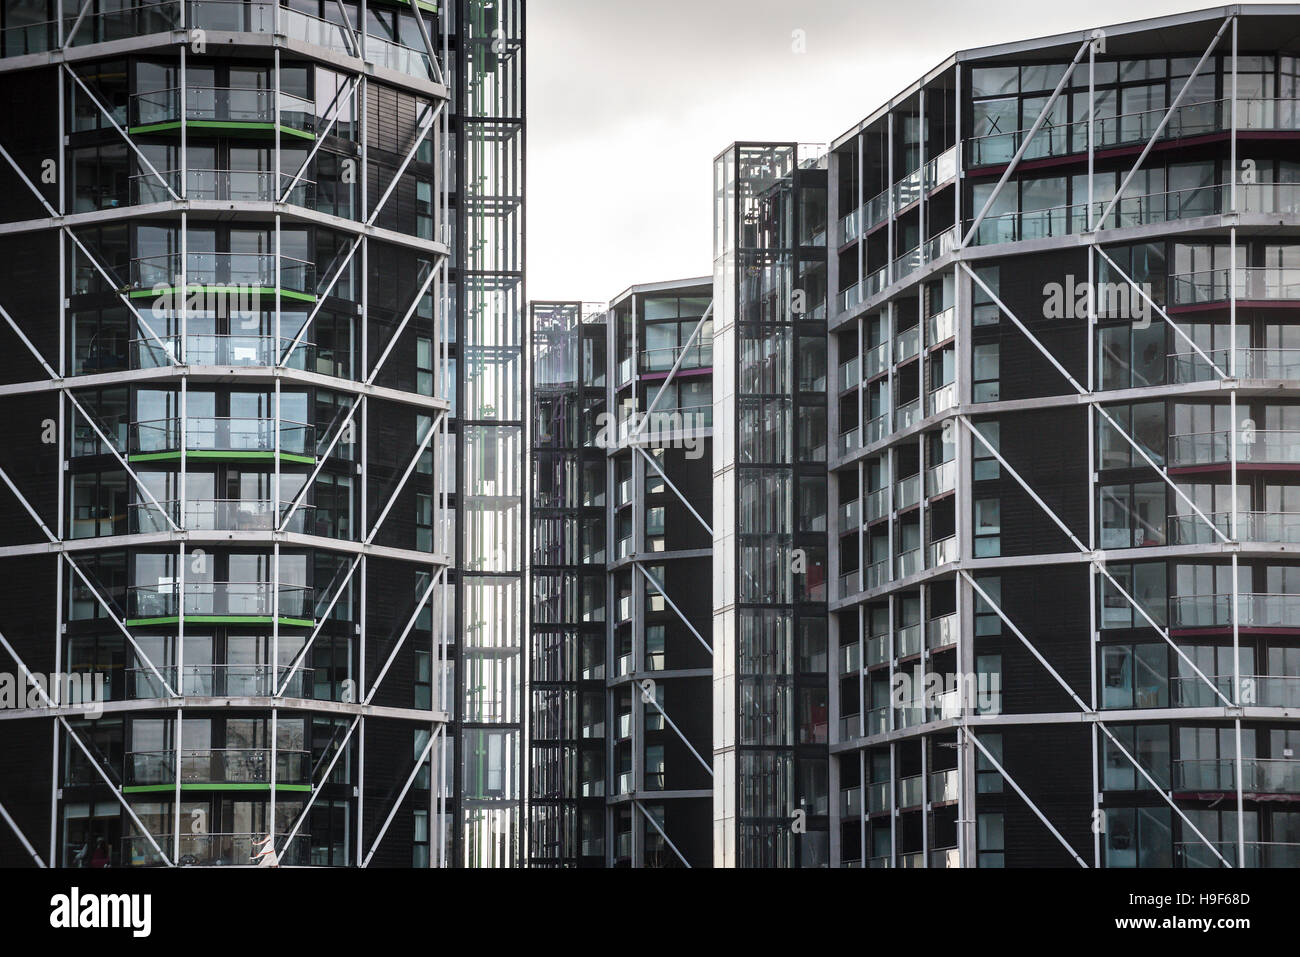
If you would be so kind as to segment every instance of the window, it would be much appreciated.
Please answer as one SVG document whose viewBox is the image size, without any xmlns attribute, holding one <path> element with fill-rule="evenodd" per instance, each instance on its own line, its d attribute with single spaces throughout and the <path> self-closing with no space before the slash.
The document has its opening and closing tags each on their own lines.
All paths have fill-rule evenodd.
<svg viewBox="0 0 1300 957">
<path fill-rule="evenodd" d="M 1000 464 L 989 448 L 977 438 L 972 438 L 972 458 L 973 480 L 978 481 L 1000 478 Z M 1000 453 L 1000 423 L 996 421 L 988 421 L 975 424 L 976 429 L 992 448 Z"/>
<path fill-rule="evenodd" d="M 1111 645 L 1102 647 L 1102 708 L 1156 708 L 1168 706 L 1168 648 L 1163 642 L 1132 645 Z"/>
<path fill-rule="evenodd" d="M 1004 780 L 1001 774 L 981 749 L 976 748 L 976 793 L 1002 793 L 1004 786 Z M 980 733 L 979 740 L 998 763 L 1003 765 L 1003 736 L 999 733 Z"/>
<path fill-rule="evenodd" d="M 997 325 L 1000 321 L 1000 310 L 994 301 L 978 282 L 972 282 L 972 325 Z M 975 275 L 996 295 L 1000 295 L 1000 268 L 994 265 L 976 268 Z"/>
<path fill-rule="evenodd" d="M 1106 808 L 1104 817 L 1106 856 L 1106 867 L 1125 868 L 1143 867 L 1154 868 L 1167 868 L 1172 866 L 1172 832 L 1170 824 L 1170 809 L 1166 807 L 1144 808 Z"/>
<path fill-rule="evenodd" d="M 1164 790 L 1169 786 L 1171 762 L 1169 728 L 1163 725 L 1113 726 L 1109 728 L 1119 743 Z M 1108 736 L 1103 735 L 1103 790 L 1151 790 L 1152 786 L 1145 776 L 1139 773 L 1133 764 Z"/>
<path fill-rule="evenodd" d="M 1127 564 L 1109 564 L 1105 567 L 1118 584 L 1119 589 L 1104 575 L 1101 580 L 1100 599 L 1102 605 L 1100 628 L 1104 629 L 1123 629 L 1149 626 L 1146 616 L 1161 626 L 1165 625 L 1167 600 L 1166 583 L 1166 569 L 1163 562 Z M 1125 593 L 1138 603 L 1141 611 L 1134 609 Z"/>
<path fill-rule="evenodd" d="M 429 826 L 428 811 L 418 810 L 414 812 L 414 829 L 412 852 L 412 866 L 416 868 L 426 868 L 430 867 Z"/>
<path fill-rule="evenodd" d="M 1005 868 L 1005 850 L 1004 815 L 1000 813 L 979 813 L 977 817 L 978 868 Z"/>
<path fill-rule="evenodd" d="M 976 657 L 977 692 L 976 712 L 980 714 L 1001 714 L 1002 682 L 1001 655 L 981 655 Z"/>
<path fill-rule="evenodd" d="M 1000 635 L 1002 631 L 1002 620 L 993 607 L 976 591 L 974 597 L 975 633 L 977 637 L 983 636 Z M 978 584 L 1000 608 L 1001 602 L 1001 587 L 1000 576 L 977 578 Z"/>
<path fill-rule="evenodd" d="M 1000 345 L 996 343 L 973 346 L 973 402 L 987 402 L 998 401 L 1000 392 L 999 380 L 1000 376 Z"/>
<path fill-rule="evenodd" d="M 976 557 L 995 557 L 1000 555 L 1000 499 L 994 498 L 976 499 L 975 504 L 974 553 Z"/>
<path fill-rule="evenodd" d="M 647 745 L 645 749 L 645 789 L 650 790 L 663 790 L 665 786 L 665 761 L 663 745 Z"/>
<path fill-rule="evenodd" d="M 655 671 L 665 669 L 665 626 L 660 624 L 646 626 L 645 636 L 646 670 Z"/>
<path fill-rule="evenodd" d="M 1166 485 L 1162 482 L 1101 486 L 1098 492 L 1099 499 L 1098 520 L 1102 548 L 1121 548 L 1165 545 L 1166 525 Z"/>
</svg>

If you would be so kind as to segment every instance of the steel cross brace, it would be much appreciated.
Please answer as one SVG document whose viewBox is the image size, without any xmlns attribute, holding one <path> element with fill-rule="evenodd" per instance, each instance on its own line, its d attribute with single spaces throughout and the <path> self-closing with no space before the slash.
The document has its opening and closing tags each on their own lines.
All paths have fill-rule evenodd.
<svg viewBox="0 0 1300 957">
<path fill-rule="evenodd" d="M 1054 668 L 1050 666 L 1034 646 L 1003 610 L 966 570 L 958 572 L 985 602 L 1013 632 L 1017 637 L 1079 707 L 1082 712 L 1092 717 L 1092 723 L 1097 725 L 1192 831 L 1227 865 L 1226 860 L 1146 770 L 1117 740 L 1101 718 L 1102 713 L 1087 705 Z M 1013 786 L 1024 797 L 1023 793 L 1012 781 Z M 1010 777 L 1003 772 L 1004 777 L 1011 781 Z"/>
</svg>

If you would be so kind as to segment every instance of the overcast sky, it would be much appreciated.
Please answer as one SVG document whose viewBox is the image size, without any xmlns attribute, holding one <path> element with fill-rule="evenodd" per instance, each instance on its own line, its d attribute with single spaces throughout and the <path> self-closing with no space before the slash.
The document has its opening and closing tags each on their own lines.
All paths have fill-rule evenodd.
<svg viewBox="0 0 1300 957">
<path fill-rule="evenodd" d="M 706 275 L 711 272 L 711 161 L 735 139 L 828 143 L 954 51 L 1208 7 L 1193 0 L 1095 0 L 1087 5 L 994 0 L 527 0 L 528 295 L 532 299 L 608 300 L 631 284 Z M 801 31 L 807 52 L 794 53 L 795 30 Z"/>
</svg>

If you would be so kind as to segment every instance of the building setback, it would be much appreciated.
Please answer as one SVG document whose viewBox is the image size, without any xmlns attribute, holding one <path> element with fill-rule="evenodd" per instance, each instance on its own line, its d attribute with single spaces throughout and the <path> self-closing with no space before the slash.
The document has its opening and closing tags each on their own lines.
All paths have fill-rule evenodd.
<svg viewBox="0 0 1300 957">
<path fill-rule="evenodd" d="M 77 865 L 244 864 L 269 848 L 283 865 L 510 866 L 523 863 L 523 477 L 516 466 L 526 448 L 523 253 L 523 5 L 521 0 L 161 3 L 121 9 L 8 3 L 0 13 L 0 173 L 6 197 L 0 244 L 13 272 L 3 292 L 2 400 L 4 671 L 103 676 L 102 715 L 67 697 L 2 711 L 0 861 Z"/>
</svg>

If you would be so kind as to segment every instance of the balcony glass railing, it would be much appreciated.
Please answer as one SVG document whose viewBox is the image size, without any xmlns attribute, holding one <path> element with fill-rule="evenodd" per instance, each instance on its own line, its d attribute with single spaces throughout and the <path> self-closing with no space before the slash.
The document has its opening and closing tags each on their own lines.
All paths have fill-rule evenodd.
<svg viewBox="0 0 1300 957">
<path fill-rule="evenodd" d="M 902 778 L 898 782 L 898 807 L 905 810 L 917 808 L 922 805 L 922 776 L 918 774 Z"/>
<path fill-rule="evenodd" d="M 860 430 L 856 425 L 851 428 L 839 434 L 837 442 L 837 452 L 841 457 L 849 454 L 860 447 Z"/>
<path fill-rule="evenodd" d="M 1242 430 L 1236 434 L 1236 458 L 1239 463 L 1273 464 L 1300 465 L 1300 431 L 1264 430 L 1248 431 Z M 1233 431 L 1223 430 L 1175 435 L 1170 437 L 1169 466 L 1188 466 L 1212 464 L 1230 464 Z"/>
<path fill-rule="evenodd" d="M 860 364 L 859 358 L 855 356 L 839 366 L 838 375 L 838 387 L 841 392 L 857 386 L 861 383 Z"/>
<path fill-rule="evenodd" d="M 1179 842 L 1175 844 L 1175 865 L 1182 867 L 1208 868 L 1228 866 L 1238 867 L 1238 845 L 1236 841 L 1225 841 L 1213 842 L 1218 853 L 1226 861 L 1226 865 L 1202 841 L 1189 842 Z M 1300 844 L 1288 843 L 1244 842 L 1244 866 L 1250 868 L 1300 868 Z"/>
<path fill-rule="evenodd" d="M 275 452 L 277 438 L 277 424 L 274 419 L 241 417 L 219 418 L 192 416 L 185 419 L 184 442 L 187 451 L 250 452 Z M 182 446 L 182 420 L 177 418 L 132 422 L 130 426 L 130 453 L 137 454 L 177 452 Z M 300 455 L 314 455 L 314 426 L 281 419 L 278 425 L 279 449 L 281 453 Z"/>
<path fill-rule="evenodd" d="M 949 769 L 941 771 L 931 772 L 929 780 L 929 791 L 928 798 L 931 803 L 949 802 L 958 800 L 959 792 L 959 781 L 957 769 Z"/>
<path fill-rule="evenodd" d="M 923 553 L 922 548 L 918 547 L 899 554 L 897 559 L 898 577 L 903 578 L 919 573 L 924 568 Z"/>
<path fill-rule="evenodd" d="M 926 625 L 926 642 L 929 649 L 935 649 L 949 646 L 955 644 L 957 639 L 957 617 L 956 612 L 928 621 Z"/>
<path fill-rule="evenodd" d="M 929 567 L 933 568 L 956 561 L 958 556 L 958 541 L 956 536 L 949 537 L 929 544 Z"/>
<path fill-rule="evenodd" d="M 137 291 L 149 291 L 180 286 L 182 278 L 186 286 L 194 285 L 227 287 L 232 286 L 260 289 L 275 289 L 277 258 L 272 253 L 190 252 L 185 259 L 185 269 L 182 277 L 182 260 L 180 254 L 168 254 L 131 260 L 131 287 Z M 279 256 L 279 289 L 309 295 L 316 293 L 316 276 L 314 263 L 285 256 Z M 255 303 L 248 306 L 249 311 L 256 307 Z"/>
<path fill-rule="evenodd" d="M 870 736 L 882 734 L 888 730 L 888 707 L 879 707 L 865 713 L 865 735 Z"/>
<path fill-rule="evenodd" d="M 863 428 L 863 445 L 871 445 L 880 441 L 888 434 L 890 418 L 888 414 L 882 414 L 868 421 Z"/>
<path fill-rule="evenodd" d="M 1253 794 L 1300 794 L 1300 761 L 1289 759 L 1268 759 L 1251 758 L 1241 760 L 1242 789 Z M 1235 758 L 1219 759 L 1184 759 L 1174 761 L 1174 789 L 1193 791 L 1235 791 L 1237 787 L 1237 763 Z"/>
<path fill-rule="evenodd" d="M 838 522 L 841 533 L 856 529 L 860 523 L 860 502 L 855 499 L 849 502 L 841 503 L 838 509 Z"/>
<path fill-rule="evenodd" d="M 888 563 L 885 559 L 866 565 L 864 576 L 864 589 L 868 590 L 880 587 L 888 581 Z"/>
<path fill-rule="evenodd" d="M 920 420 L 922 412 L 920 397 L 902 404 L 896 409 L 894 417 L 894 425 L 895 431 L 901 431 L 910 427 Z"/>
<path fill-rule="evenodd" d="M 956 476 L 956 460 L 941 463 L 927 470 L 926 475 L 926 496 L 931 498 L 955 490 Z"/>
<path fill-rule="evenodd" d="M 882 373 L 887 369 L 889 362 L 889 342 L 883 342 L 868 348 L 865 354 L 863 364 L 864 378 L 870 379 Z"/>
<path fill-rule="evenodd" d="M 889 507 L 889 491 L 886 487 L 868 492 L 865 498 L 865 521 L 870 522 L 884 518 L 888 515 Z"/>
<path fill-rule="evenodd" d="M 1231 298 L 1253 301 L 1287 301 L 1300 300 L 1300 268 L 1279 266 L 1252 267 L 1237 266 L 1235 284 L 1229 267 L 1169 276 L 1172 305 L 1194 305 L 1227 301 Z M 1242 371 L 1239 365 L 1238 374 Z"/>
<path fill-rule="evenodd" d="M 1167 107 L 1110 116 L 1097 116 L 1093 121 L 1094 150 L 1141 145 L 1152 137 L 1167 112 Z M 1160 140 L 1175 140 L 1230 130 L 1232 123 L 1232 103 L 1229 99 L 1186 103 L 1174 110 L 1160 136 Z M 1258 98 L 1237 100 L 1237 125 L 1239 130 L 1300 130 L 1300 101 L 1293 99 Z M 1088 122 L 1086 118 L 1074 122 L 1039 129 L 1022 158 L 1028 160 L 1086 152 L 1088 148 Z M 967 158 L 972 167 L 1009 163 L 1029 131 L 1023 130 L 985 135 L 967 140 Z"/>
<path fill-rule="evenodd" d="M 892 198 L 894 209 L 899 209 L 917 200 L 922 189 L 929 191 L 955 177 L 957 173 L 957 150 L 955 146 L 944 151 L 927 162 L 924 167 L 913 171 L 889 188 L 881 192 L 841 219 L 840 226 L 840 244 L 847 243 L 885 221 L 890 215 Z"/>
<path fill-rule="evenodd" d="M 1236 352 L 1236 376 L 1240 379 L 1285 379 L 1300 380 L 1300 349 L 1277 348 L 1265 349 L 1239 348 Z M 1169 358 L 1169 377 L 1171 382 L 1186 383 L 1212 381 L 1219 377 L 1216 367 L 1226 376 L 1232 373 L 1230 351 L 1226 349 L 1204 350 L 1206 358 L 1195 352 L 1171 354 Z"/>
<path fill-rule="evenodd" d="M 896 509 L 901 510 L 909 508 L 919 503 L 921 496 L 921 475 L 918 473 L 899 480 L 896 487 Z"/>
<path fill-rule="evenodd" d="M 212 697 L 267 697 L 273 695 L 289 676 L 284 695 L 294 698 L 309 698 L 313 696 L 313 668 L 297 668 L 290 677 L 287 666 L 276 669 L 276 681 L 272 682 L 272 670 L 269 665 L 201 664 L 183 666 L 180 670 L 183 677 L 180 687 L 177 686 L 177 666 L 161 666 L 156 669 L 172 689 L 185 696 Z M 164 697 L 167 692 L 152 668 L 145 667 L 127 668 L 127 685 L 129 698 L 148 699 Z"/>
<path fill-rule="evenodd" d="M 856 673 L 861 667 L 861 646 L 855 641 L 847 645 L 841 646 L 839 650 L 839 674 L 844 675 Z"/>
<path fill-rule="evenodd" d="M 895 653 L 898 658 L 903 658 L 919 654 L 922 646 L 922 626 L 918 623 L 901 626 L 897 629 L 895 637 Z"/>
<path fill-rule="evenodd" d="M 232 531 L 241 530 L 272 531 L 278 529 L 291 504 L 283 501 L 277 511 L 270 500 L 190 500 L 186 501 L 183 527 L 192 530 L 209 530 Z M 177 526 L 183 525 L 179 500 L 162 500 L 156 504 L 146 501 L 130 505 L 130 532 L 135 533 L 167 532 L 172 526 L 163 515 L 168 515 Z M 295 532 L 311 532 L 315 526 L 312 517 L 314 506 L 300 504 L 294 511 L 285 530 Z"/>
<path fill-rule="evenodd" d="M 179 335 L 141 338 L 131 341 L 132 368 L 158 368 L 171 365 L 169 356 L 190 365 L 248 367 L 271 367 L 276 365 L 295 340 L 261 335 L 187 334 L 184 338 L 184 350 Z M 315 344 L 301 340 L 289 356 L 286 366 L 295 369 L 315 369 Z"/>
<path fill-rule="evenodd" d="M 180 753 L 180 779 L 182 783 L 201 784 L 269 784 L 271 780 L 271 748 L 239 749 L 183 749 Z M 148 785 L 173 783 L 176 777 L 176 750 L 127 753 L 127 785 Z M 311 752 L 277 748 L 276 753 L 276 784 L 305 784 L 310 781 Z"/>
<path fill-rule="evenodd" d="M 1300 512 L 1256 512 L 1242 511 L 1237 513 L 1237 541 L 1300 544 Z M 1228 539 L 1233 537 L 1232 512 L 1206 512 L 1204 518 L 1198 515 L 1171 515 L 1166 526 L 1170 544 L 1178 545 L 1197 544 L 1210 544 L 1222 540 L 1206 522 L 1207 517 Z"/>
<path fill-rule="evenodd" d="M 181 119 L 182 103 L 186 119 L 191 122 L 273 124 L 276 113 L 276 96 L 274 90 L 251 88 L 188 87 L 183 92 L 179 87 L 132 94 L 130 101 L 129 123 L 131 127 L 152 126 L 177 122 Z M 307 132 L 312 131 L 318 121 L 313 102 L 282 91 L 279 95 L 279 113 L 281 125 Z"/>
<path fill-rule="evenodd" d="M 937 415 L 957 405 L 956 383 L 949 383 L 930 392 L 927 397 L 928 415 Z"/>
<path fill-rule="evenodd" d="M 227 616 L 248 617 L 270 617 L 276 607 L 276 590 L 271 582 L 210 582 L 193 581 L 184 583 L 185 615 L 211 617 Z M 163 584 L 130 586 L 127 590 L 129 607 L 128 617 L 135 620 L 178 617 L 179 586 L 176 582 Z M 278 614 L 282 617 L 305 619 L 314 617 L 314 590 L 308 586 L 281 583 L 278 590 Z"/>
<path fill-rule="evenodd" d="M 954 869 L 960 868 L 960 849 L 955 847 L 930 850 L 929 868 Z"/>
<path fill-rule="evenodd" d="M 1246 627 L 1300 628 L 1300 594 L 1238 594 L 1238 625 Z M 1175 597 L 1170 600 L 1170 627 L 1180 629 L 1229 627 L 1232 623 L 1232 596 L 1228 594 L 1216 595 L 1196 595 Z"/>
<path fill-rule="evenodd" d="M 1241 675 L 1242 702 L 1269 707 L 1300 708 L 1300 676 L 1282 675 Z M 1222 705 L 1223 701 L 1199 676 L 1171 678 L 1176 704 L 1187 707 L 1213 707 Z M 1232 675 L 1206 676 L 1230 703 L 1234 699 L 1234 683 Z"/>
<path fill-rule="evenodd" d="M 867 806 L 868 813 L 873 814 L 885 813 L 891 810 L 890 794 L 891 788 L 891 782 L 887 780 L 868 783 Z"/>
<path fill-rule="evenodd" d="M 900 363 L 908 360 L 919 354 L 920 348 L 920 329 L 919 324 L 902 331 L 895 337 L 895 362 Z"/>
<path fill-rule="evenodd" d="M 889 634 L 883 634 L 870 636 L 865 640 L 867 657 L 866 666 L 870 667 L 886 663 L 889 659 Z"/>
<path fill-rule="evenodd" d="M 218 833 L 194 834 L 183 832 L 179 836 L 179 865 L 184 866 L 254 866 L 261 860 L 253 855 L 263 853 L 267 833 Z M 149 866 L 167 866 L 169 862 L 160 856 L 148 839 L 141 837 L 129 837 L 122 840 L 122 866 L 138 867 Z M 311 835 L 304 829 L 299 831 L 293 843 L 279 849 L 276 859 L 280 866 L 306 866 L 310 863 Z M 155 837 L 155 841 L 169 856 L 173 850 L 173 838 L 166 833 Z M 282 838 L 277 840 L 277 845 L 284 845 Z"/>
<path fill-rule="evenodd" d="M 927 318 L 927 342 L 929 346 L 933 346 L 954 336 L 956 331 L 955 310 L 953 306 Z"/>
<path fill-rule="evenodd" d="M 151 173 L 138 174 L 131 177 L 130 202 L 134 205 L 170 201 L 172 191 L 179 197 L 192 200 L 243 202 L 279 202 L 283 196 L 285 202 L 308 208 L 315 208 L 315 181 L 299 177 L 295 183 L 291 175 L 283 174 L 277 178 L 273 172 L 252 170 L 218 170 L 188 169 L 185 174 L 186 190 L 181 189 L 181 172 L 177 170 L 158 171 L 163 180 Z"/>
</svg>

